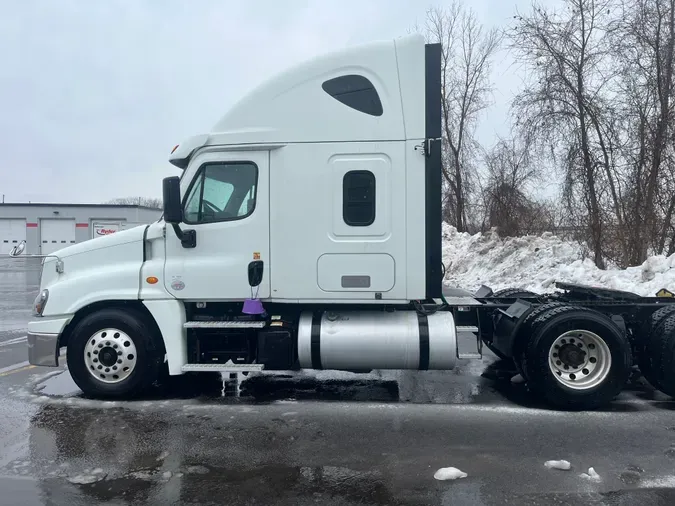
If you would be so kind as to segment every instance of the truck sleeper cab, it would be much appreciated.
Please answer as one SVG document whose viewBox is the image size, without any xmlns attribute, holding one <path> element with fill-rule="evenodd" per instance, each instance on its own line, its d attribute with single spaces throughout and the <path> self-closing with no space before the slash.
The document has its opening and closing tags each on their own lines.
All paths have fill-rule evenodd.
<svg viewBox="0 0 675 506">
<path fill-rule="evenodd" d="M 181 177 L 164 180 L 165 214 L 160 222 L 100 239 L 98 243 L 60 250 L 56 258 L 45 258 L 38 317 L 29 327 L 30 362 L 55 366 L 59 347 L 68 346 L 71 373 L 84 392 L 96 396 L 127 396 L 140 390 L 164 366 L 172 376 L 190 371 L 304 367 L 367 370 L 375 368 L 452 368 L 456 359 L 456 331 L 451 312 L 417 313 L 410 302 L 441 297 L 440 46 L 426 44 L 419 35 L 375 43 L 315 58 L 264 83 L 233 107 L 208 134 L 193 137 L 175 148 L 169 160 L 184 171 Z M 246 299 L 260 301 L 265 315 L 242 313 Z M 247 275 L 251 263 L 260 261 L 263 276 L 253 285 Z M 63 272 L 54 272 L 56 261 Z"/>
<path fill-rule="evenodd" d="M 527 335 L 501 346 L 490 319 L 511 306 L 459 294 L 448 304 L 442 292 L 441 219 L 441 87 L 440 44 L 426 44 L 422 36 L 414 35 L 390 41 L 374 43 L 322 56 L 270 79 L 241 100 L 206 134 L 195 136 L 173 149 L 169 161 L 183 170 L 182 176 L 163 180 L 164 216 L 160 221 L 68 247 L 44 259 L 40 291 L 28 333 L 30 363 L 57 366 L 59 349 L 67 346 L 70 374 L 86 395 L 102 398 L 130 398 L 145 390 L 163 374 L 327 368 L 360 371 L 376 369 L 452 369 L 458 357 L 480 357 L 481 337 L 523 368 L 521 344 Z M 531 382 L 545 386 L 554 405 L 595 407 L 617 395 L 631 363 L 626 331 L 606 315 L 595 312 L 591 322 L 582 316 L 554 329 L 578 333 L 579 351 L 564 345 L 564 365 L 572 364 L 580 380 L 570 379 L 570 371 L 541 354 L 543 367 L 522 372 Z M 596 383 L 580 379 L 601 356 L 590 348 L 607 351 Z M 530 312 L 502 315 L 500 329 L 508 319 L 526 319 Z M 512 338 L 524 327 L 541 330 L 539 326 L 506 326 Z M 469 354 L 460 353 L 460 342 L 478 346 Z"/>
</svg>

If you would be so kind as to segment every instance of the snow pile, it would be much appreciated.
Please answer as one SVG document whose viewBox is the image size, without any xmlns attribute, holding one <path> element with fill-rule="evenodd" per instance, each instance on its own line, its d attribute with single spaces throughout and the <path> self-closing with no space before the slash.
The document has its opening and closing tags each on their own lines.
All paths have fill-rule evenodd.
<svg viewBox="0 0 675 506">
<path fill-rule="evenodd" d="M 576 243 L 563 240 L 550 233 L 545 233 L 540 236 L 529 236 L 509 238 L 501 238 L 493 231 L 483 234 L 460 233 L 453 227 L 443 224 L 443 259 L 446 269 L 445 284 L 474 291 L 484 284 L 496 291 L 503 288 L 522 288 L 541 293 L 555 291 L 554 280 L 608 288 L 632 292 L 644 296 L 654 296 L 660 289 L 665 288 L 675 291 L 675 255 L 650 257 L 641 266 L 624 269 L 610 268 L 606 270 L 599 270 L 590 258 L 584 258 L 581 246 Z"/>
<path fill-rule="evenodd" d="M 588 469 L 588 473 L 583 473 L 579 476 L 581 477 L 588 480 L 597 482 L 601 481 L 601 477 L 599 475 L 594 469 L 595 468 L 591 467 Z"/>
<path fill-rule="evenodd" d="M 570 462 L 566 460 L 549 460 L 544 463 L 544 466 L 548 469 L 568 470 L 572 467 L 571 466 Z"/>
<path fill-rule="evenodd" d="M 467 478 L 468 474 L 454 467 L 447 467 L 439 469 L 435 472 L 434 477 L 437 480 L 445 481 L 446 480 L 454 480 L 460 478 Z"/>
</svg>

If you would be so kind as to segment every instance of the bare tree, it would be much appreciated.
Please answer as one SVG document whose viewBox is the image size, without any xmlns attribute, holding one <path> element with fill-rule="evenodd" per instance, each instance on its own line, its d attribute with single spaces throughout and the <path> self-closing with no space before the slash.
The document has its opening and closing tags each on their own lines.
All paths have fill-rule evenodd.
<svg viewBox="0 0 675 506">
<path fill-rule="evenodd" d="M 491 89 L 491 64 L 500 44 L 501 37 L 497 29 L 486 30 L 477 20 L 474 13 L 456 1 L 450 7 L 430 9 L 427 13 L 425 30 L 428 41 L 441 43 L 443 147 L 444 207 L 446 220 L 463 232 L 467 227 L 467 206 L 475 175 L 475 163 L 478 152 L 475 131 L 480 112 L 488 106 Z"/>
<path fill-rule="evenodd" d="M 533 153 L 527 142 L 520 142 L 515 139 L 500 139 L 495 146 L 484 154 L 485 180 L 480 192 L 483 204 L 483 230 L 494 227 L 501 236 L 516 236 L 542 232 L 553 228 L 554 220 L 548 204 L 530 198 L 530 187 L 539 180 L 538 164 L 532 157 Z"/>
<path fill-rule="evenodd" d="M 613 34 L 614 58 L 620 69 L 616 95 L 621 106 L 622 152 L 628 189 L 625 193 L 625 217 L 629 239 L 626 250 L 628 264 L 639 264 L 646 259 L 650 247 L 656 252 L 661 253 L 674 250 L 673 237 L 675 206 L 675 194 L 673 190 L 673 144 L 675 137 L 673 110 L 675 103 L 673 83 L 675 32 L 675 0 L 623 0 L 621 10 L 614 23 Z"/>
<path fill-rule="evenodd" d="M 157 209 L 163 209 L 163 204 L 162 199 L 158 198 L 148 197 L 122 197 L 118 198 L 112 199 L 106 202 L 106 204 L 121 205 L 135 205 L 147 207 Z"/>
<path fill-rule="evenodd" d="M 614 170 L 614 143 L 610 103 L 602 97 L 610 78 L 608 59 L 609 47 L 605 27 L 612 0 L 565 0 L 562 11 L 548 11 L 536 3 L 529 14 L 515 16 L 515 24 L 509 31 L 510 45 L 519 59 L 528 69 L 532 78 L 525 88 L 516 98 L 513 104 L 519 126 L 526 136 L 539 141 L 540 146 L 546 146 L 563 170 L 565 203 L 578 220 L 585 223 L 596 266 L 605 268 L 603 253 L 604 225 L 610 212 L 616 220 L 621 220 L 620 205 L 621 196 L 616 186 Z"/>
</svg>

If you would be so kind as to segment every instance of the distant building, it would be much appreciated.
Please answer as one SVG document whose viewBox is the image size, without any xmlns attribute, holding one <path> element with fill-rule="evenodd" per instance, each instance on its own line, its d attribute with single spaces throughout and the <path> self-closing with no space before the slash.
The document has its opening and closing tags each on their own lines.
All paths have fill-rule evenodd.
<svg viewBox="0 0 675 506">
<path fill-rule="evenodd" d="M 0 207 L 0 255 L 9 253 L 12 247 L 26 239 L 25 255 L 45 255 L 74 244 L 138 225 L 150 223 L 159 219 L 163 211 L 157 209 L 135 205 L 89 204 L 3 203 Z"/>
</svg>

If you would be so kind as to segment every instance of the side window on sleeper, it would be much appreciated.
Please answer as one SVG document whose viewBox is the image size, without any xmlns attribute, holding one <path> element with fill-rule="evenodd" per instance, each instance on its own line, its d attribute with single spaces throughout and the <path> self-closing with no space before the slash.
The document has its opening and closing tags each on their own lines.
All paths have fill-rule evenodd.
<svg viewBox="0 0 675 506">
<path fill-rule="evenodd" d="M 383 113 L 383 107 L 378 93 L 371 81 L 362 75 L 350 74 L 327 80 L 322 85 L 322 89 L 333 98 L 345 105 L 360 112 L 373 116 L 381 116 Z"/>
<path fill-rule="evenodd" d="M 374 223 L 376 216 L 376 178 L 372 172 L 365 170 L 354 170 L 346 173 L 343 178 L 343 220 L 348 226 L 361 227 L 369 226 Z"/>
</svg>

